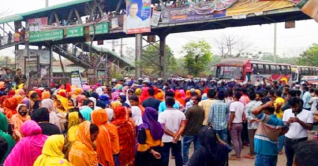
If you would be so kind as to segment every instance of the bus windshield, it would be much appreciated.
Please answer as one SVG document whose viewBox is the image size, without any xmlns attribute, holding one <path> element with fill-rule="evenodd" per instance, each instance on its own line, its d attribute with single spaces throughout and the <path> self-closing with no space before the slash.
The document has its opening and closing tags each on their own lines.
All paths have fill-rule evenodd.
<svg viewBox="0 0 318 166">
<path fill-rule="evenodd" d="M 243 72 L 242 67 L 236 67 L 220 66 L 222 67 L 218 67 L 216 74 L 216 77 L 220 79 L 233 79 L 231 78 L 238 79 L 243 79 L 243 75 L 242 74 Z"/>
</svg>

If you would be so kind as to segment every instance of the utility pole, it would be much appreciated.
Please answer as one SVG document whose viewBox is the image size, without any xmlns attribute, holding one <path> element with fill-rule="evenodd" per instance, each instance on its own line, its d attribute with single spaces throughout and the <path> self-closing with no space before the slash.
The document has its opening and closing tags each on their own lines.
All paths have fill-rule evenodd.
<svg viewBox="0 0 318 166">
<path fill-rule="evenodd" d="M 46 0 L 45 3 L 45 7 L 48 7 L 49 5 L 49 0 Z"/>
<path fill-rule="evenodd" d="M 123 46 L 128 44 L 123 44 L 123 39 L 121 37 L 120 46 L 120 57 L 123 57 Z"/>
<path fill-rule="evenodd" d="M 278 24 L 274 23 L 274 61 L 276 64 L 277 60 L 276 50 L 277 44 L 277 25 Z"/>
</svg>

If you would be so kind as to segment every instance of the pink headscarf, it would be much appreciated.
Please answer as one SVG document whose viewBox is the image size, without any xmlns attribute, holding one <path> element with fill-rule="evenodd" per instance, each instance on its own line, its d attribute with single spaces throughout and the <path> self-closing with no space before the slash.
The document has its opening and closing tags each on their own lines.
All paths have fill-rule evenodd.
<svg viewBox="0 0 318 166">
<path fill-rule="evenodd" d="M 49 113 L 49 123 L 56 125 L 61 131 L 60 121 L 60 118 L 56 115 L 58 114 L 54 111 L 54 107 L 53 105 L 54 101 L 51 99 L 43 99 L 41 102 L 42 107 L 44 107 L 48 109 Z"/>
<path fill-rule="evenodd" d="M 47 138 L 48 137 L 42 134 L 42 130 L 41 127 L 34 121 L 30 120 L 23 123 L 23 124 L 21 128 L 21 132 L 24 136 L 14 147 L 11 152 L 6 159 L 4 163 L 5 166 L 33 166 L 34 163 L 38 156 L 40 156 L 42 152 L 42 149 Z"/>
</svg>

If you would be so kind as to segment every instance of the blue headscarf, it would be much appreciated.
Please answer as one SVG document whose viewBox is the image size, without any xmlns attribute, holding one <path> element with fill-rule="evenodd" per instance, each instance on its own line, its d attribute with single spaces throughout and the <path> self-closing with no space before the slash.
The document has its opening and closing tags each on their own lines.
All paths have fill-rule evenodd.
<svg viewBox="0 0 318 166">
<path fill-rule="evenodd" d="M 93 110 L 89 107 L 87 107 L 81 110 L 80 111 L 81 114 L 85 120 L 90 121 L 91 121 L 91 114 Z"/>
</svg>

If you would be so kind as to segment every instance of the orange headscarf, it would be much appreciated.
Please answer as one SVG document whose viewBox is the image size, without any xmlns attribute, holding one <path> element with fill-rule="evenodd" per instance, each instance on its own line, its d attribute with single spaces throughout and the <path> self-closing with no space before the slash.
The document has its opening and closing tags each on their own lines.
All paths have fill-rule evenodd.
<svg viewBox="0 0 318 166">
<path fill-rule="evenodd" d="M 188 90 L 186 92 L 186 98 L 190 98 L 191 96 L 191 92 L 192 91 Z"/>
<path fill-rule="evenodd" d="M 110 104 L 110 108 L 114 110 L 118 107 L 122 106 L 121 102 L 117 101 L 112 101 Z"/>
<path fill-rule="evenodd" d="M 23 98 L 21 97 L 23 96 L 15 96 L 12 98 L 6 99 L 3 104 L 4 110 L 4 114 L 5 112 L 6 117 L 10 119 L 13 115 L 17 113 L 16 109 L 17 107 L 21 102 Z"/>
<path fill-rule="evenodd" d="M 201 95 L 201 91 L 198 89 L 196 89 L 195 91 L 200 97 Z"/>
<path fill-rule="evenodd" d="M 99 134 L 96 140 L 96 147 L 98 158 L 99 163 L 103 165 L 114 166 L 113 153 L 114 152 L 113 148 L 117 149 L 118 152 L 119 150 L 119 142 L 117 130 L 116 126 L 112 124 L 108 123 L 108 116 L 105 109 L 100 109 L 98 110 L 94 110 L 92 113 L 92 122 L 99 127 Z M 117 145 L 113 144 L 117 141 Z M 115 132 L 115 133 L 112 132 L 116 131 Z M 113 140 L 116 139 L 118 140 Z"/>
<path fill-rule="evenodd" d="M 157 95 L 156 93 L 155 98 L 159 100 L 164 101 L 164 92 L 160 89 L 159 88 Z"/>
<path fill-rule="evenodd" d="M 74 90 L 74 94 L 71 95 L 71 98 L 75 98 L 76 99 L 80 94 L 81 96 L 82 90 L 81 88 L 77 88 Z"/>
<path fill-rule="evenodd" d="M 51 98 L 51 95 L 49 91 L 43 91 L 42 94 L 42 99 L 47 99 Z"/>
<path fill-rule="evenodd" d="M 176 91 L 175 95 L 175 99 L 180 102 L 184 107 L 185 105 L 185 101 L 182 97 L 182 93 L 178 91 Z"/>
<path fill-rule="evenodd" d="M 91 140 L 90 132 L 90 128 L 91 122 L 87 121 L 85 121 L 79 125 L 79 129 L 76 135 L 75 141 L 70 151 L 69 156 L 69 160 L 73 165 L 78 166 L 88 166 L 97 165 L 98 163 L 97 159 L 97 155 L 93 147 L 93 143 Z"/>
</svg>

